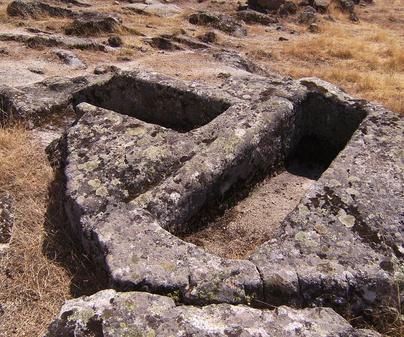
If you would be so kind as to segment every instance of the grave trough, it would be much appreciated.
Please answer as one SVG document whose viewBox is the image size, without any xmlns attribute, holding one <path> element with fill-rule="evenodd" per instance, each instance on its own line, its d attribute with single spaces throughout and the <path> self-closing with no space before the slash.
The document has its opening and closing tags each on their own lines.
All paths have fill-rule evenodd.
<svg viewBox="0 0 404 337">
<path fill-rule="evenodd" d="M 75 93 L 73 98 L 78 115 L 82 116 L 68 132 L 66 138 L 66 208 L 71 223 L 87 251 L 108 271 L 112 287 L 121 290 L 139 290 L 174 296 L 181 303 L 203 304 L 224 302 L 257 305 L 291 304 L 299 306 L 328 305 L 342 311 L 348 308 L 356 312 L 393 300 L 402 243 L 397 234 L 401 231 L 395 209 L 386 210 L 385 202 L 369 208 L 369 198 L 378 199 L 386 193 L 382 184 L 369 188 L 369 180 L 377 182 L 380 172 L 393 181 L 399 176 L 395 153 L 401 120 L 379 106 L 351 98 L 339 89 L 317 79 L 289 80 L 274 76 L 267 78 L 250 75 L 240 78 L 230 78 L 217 88 L 211 88 L 196 82 L 186 83 L 154 73 L 140 71 L 122 73 Z M 272 176 L 287 168 L 297 174 L 304 174 L 296 163 L 315 161 L 322 165 L 315 178 L 319 178 L 296 207 L 285 217 L 271 239 L 260 246 L 247 260 L 236 260 L 221 258 L 178 238 L 181 233 L 199 230 L 194 221 L 215 205 L 225 205 L 242 188 L 248 189 L 266 176 Z M 391 225 L 375 227 L 371 216 L 375 211 L 374 207 L 383 209 L 385 220 Z M 396 182 L 389 189 L 389 202 L 399 205 L 399 186 Z M 388 148 L 383 147 L 385 161 L 378 161 L 381 133 L 385 134 L 383 141 L 393 144 Z M 376 240 L 364 235 L 366 231 L 372 233 L 377 232 L 387 240 Z M 384 268 L 387 255 L 389 270 Z"/>
</svg>

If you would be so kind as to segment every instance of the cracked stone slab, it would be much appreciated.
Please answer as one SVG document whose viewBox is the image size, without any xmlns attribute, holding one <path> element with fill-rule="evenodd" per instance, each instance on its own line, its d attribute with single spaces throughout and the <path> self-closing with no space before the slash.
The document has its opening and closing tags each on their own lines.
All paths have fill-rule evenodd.
<svg viewBox="0 0 404 337">
<path fill-rule="evenodd" d="M 332 337 L 379 337 L 378 333 L 353 328 L 348 322 L 329 308 L 322 308 L 298 310 L 283 306 L 273 311 L 259 310 L 244 306 L 234 306 L 227 304 L 210 305 L 200 308 L 182 305 L 177 306 L 172 298 L 138 292 L 118 293 L 112 290 L 104 290 L 92 296 L 68 301 L 62 308 L 59 317 L 51 324 L 45 337 L 54 337 L 58 336 L 75 337 L 93 335 L 109 337 L 128 336 L 148 336 L 163 337 L 172 336 L 217 337 L 239 336 L 252 337 L 290 337 L 294 336 L 319 337 L 327 336 Z"/>
</svg>

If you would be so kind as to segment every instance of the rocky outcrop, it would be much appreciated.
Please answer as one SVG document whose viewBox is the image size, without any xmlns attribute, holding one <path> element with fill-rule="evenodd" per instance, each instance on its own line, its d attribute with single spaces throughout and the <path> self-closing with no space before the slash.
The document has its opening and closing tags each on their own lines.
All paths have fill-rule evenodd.
<svg viewBox="0 0 404 337">
<path fill-rule="evenodd" d="M 123 6 L 123 9 L 136 13 L 146 15 L 155 15 L 161 17 L 169 17 L 179 15 L 182 11 L 180 7 L 176 5 L 157 2 L 152 3 L 136 3 Z"/>
<path fill-rule="evenodd" d="M 9 33 L 5 32 L 0 34 L 0 41 L 15 41 L 23 44 L 30 48 L 36 48 L 40 49 L 46 47 L 63 47 L 83 50 L 108 51 L 108 46 L 88 38 L 73 37 L 55 34 L 50 35 L 43 33 L 37 33 L 37 34 L 21 32 L 22 33 Z"/>
<path fill-rule="evenodd" d="M 248 24 L 255 24 L 270 25 L 278 22 L 278 20 L 276 17 L 265 14 L 252 10 L 241 10 L 236 13 L 238 19 L 243 21 Z"/>
<path fill-rule="evenodd" d="M 200 308 L 189 306 L 177 306 L 172 298 L 136 292 L 128 293 L 117 293 L 112 290 L 106 290 L 92 296 L 69 301 L 64 305 L 58 318 L 50 327 L 45 337 L 78 337 L 91 335 L 109 337 L 132 336 L 154 336 L 158 337 L 177 336 L 212 337 L 244 336 L 249 337 L 290 337 L 299 335 L 309 337 L 342 337 L 346 336 L 355 337 L 378 337 L 379 334 L 364 330 L 355 329 L 345 320 L 330 309 L 324 308 L 297 310 L 286 307 L 280 307 L 273 311 L 258 310 L 243 306 L 233 306 L 225 304 L 207 306 Z"/>
<path fill-rule="evenodd" d="M 206 26 L 220 30 L 231 35 L 239 37 L 246 36 L 247 32 L 240 22 L 236 21 L 235 19 L 230 16 L 224 14 L 220 14 L 207 12 L 200 12 L 192 14 L 189 18 L 189 22 L 192 24 Z"/>
<path fill-rule="evenodd" d="M 402 263 L 403 253 L 403 230 L 400 224 L 402 174 L 399 163 L 399 135 L 403 127 L 403 120 L 379 106 L 354 100 L 333 86 L 317 79 L 304 79 L 299 81 L 315 94 L 325 93 L 333 101 L 345 105 L 347 109 L 361 109 L 366 112 L 367 116 L 346 147 L 323 175 L 315 186 L 301 202 L 297 209 L 290 214 L 284 222 L 277 237 L 262 246 L 250 258 L 259 269 L 264 281 L 267 285 L 264 290 L 267 300 L 274 303 L 283 303 L 288 296 L 294 303 L 304 305 L 310 302 L 319 305 L 330 305 L 340 310 L 347 305 L 355 312 L 361 307 L 376 307 L 384 302 L 394 307 L 399 296 L 396 286 L 402 282 L 402 273 L 398 267 Z M 308 103 L 311 111 L 316 112 L 319 103 L 313 96 L 312 101 Z"/>
<path fill-rule="evenodd" d="M 220 303 L 269 306 L 290 305 L 297 307 L 329 306 L 341 313 L 364 314 L 383 306 L 397 307 L 404 276 L 402 271 L 404 242 L 400 216 L 403 212 L 400 158 L 403 119 L 378 105 L 353 98 L 329 83 L 313 78 L 296 81 L 269 74 L 265 77 L 245 73 L 240 77 L 229 76 L 219 87 L 211 87 L 195 82 L 183 82 L 154 73 L 138 71 L 120 73 L 96 79 L 74 79 L 44 83 L 16 90 L 0 90 L 6 110 L 28 115 L 28 101 L 38 111 L 53 104 L 74 107 L 79 120 L 67 131 L 60 153 L 66 179 L 66 209 L 71 225 L 88 254 L 106 270 L 112 288 L 124 291 L 134 290 L 170 296 L 185 305 L 184 310 L 200 310 L 189 305 L 208 305 Z M 176 237 L 182 233 L 194 230 L 195 219 L 204 215 L 205 211 L 232 196 L 233 191 L 249 185 L 264 175 L 271 175 L 283 169 L 287 159 L 296 154 L 299 143 L 306 137 L 314 137 L 326 146 L 329 167 L 282 223 L 272 239 L 262 245 L 246 260 L 231 260 L 215 256 Z M 52 329 L 73 329 L 65 331 L 81 331 L 74 315 L 67 321 L 62 316 Z M 131 318 L 118 310 L 111 315 L 127 325 Z M 96 329 L 107 329 L 101 321 Z M 96 296 L 88 301 L 96 306 Z M 167 318 L 167 324 L 177 324 Z"/>
<path fill-rule="evenodd" d="M 89 13 L 84 13 L 76 18 L 69 26 L 65 28 L 65 32 L 67 35 L 88 36 L 97 36 L 104 33 L 116 33 L 122 31 L 123 28 L 121 19 L 114 15 L 110 15 L 92 12 L 87 12 Z"/>
<path fill-rule="evenodd" d="M 266 10 L 275 11 L 279 9 L 285 2 L 285 0 L 248 0 L 248 6 L 253 9 L 265 11 Z"/>
<path fill-rule="evenodd" d="M 75 14 L 71 10 L 59 7 L 49 5 L 49 4 L 39 1 L 15 0 L 10 3 L 7 8 L 7 14 L 14 17 L 29 18 L 38 19 L 42 18 L 46 16 L 57 17 L 73 17 Z"/>
<path fill-rule="evenodd" d="M 12 88 L 8 86 L 0 86 L 0 123 L 3 123 L 19 121 L 31 126 L 41 124 L 48 118 L 57 118 L 64 121 L 67 125 L 75 119 L 75 115 L 72 103 L 74 93 L 88 86 L 97 81 L 102 80 L 103 76 L 82 76 L 74 78 L 52 77 L 42 82 L 31 85 Z M 105 77 L 109 78 L 111 75 L 106 74 Z"/>
<path fill-rule="evenodd" d="M 397 299 L 396 286 L 402 276 L 399 266 L 402 260 L 403 243 L 399 217 L 401 176 L 397 157 L 402 120 L 380 107 L 351 98 L 333 86 L 315 79 L 298 81 L 250 76 L 240 79 L 231 78 L 218 90 L 194 83 L 189 85 L 154 74 L 139 72 L 119 75 L 103 84 L 85 89 L 75 95 L 75 101 L 97 104 L 98 108 L 88 104 L 79 104 L 77 111 L 83 116 L 67 135 L 67 209 L 72 225 L 90 254 L 107 269 L 112 285 L 118 289 L 138 289 L 167 294 L 175 292 L 182 303 L 253 303 L 257 300 L 273 305 L 281 304 L 330 306 L 343 312 L 348 309 L 359 313 Z M 327 140 L 334 155 L 346 147 L 295 210 L 284 221 L 274 239 L 258 248 L 249 261 L 221 259 L 177 238 L 174 234 L 191 229 L 192 219 L 225 197 L 236 186 L 242 185 L 261 172 L 269 174 L 282 168 L 284 161 L 293 151 L 300 139 L 307 135 L 313 135 Z M 391 181 L 387 191 L 385 184 L 377 185 L 377 181 Z M 380 148 L 384 159 L 379 162 Z M 387 150 L 382 143 L 390 144 Z"/>
</svg>

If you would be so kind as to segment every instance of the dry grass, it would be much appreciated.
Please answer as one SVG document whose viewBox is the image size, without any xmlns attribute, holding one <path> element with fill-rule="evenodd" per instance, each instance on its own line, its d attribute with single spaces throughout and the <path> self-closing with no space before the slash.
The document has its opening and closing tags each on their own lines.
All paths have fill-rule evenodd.
<svg viewBox="0 0 404 337">
<path fill-rule="evenodd" d="M 20 127 L 13 127 L 8 129 L 0 128 L 0 191 L 8 191 L 15 200 L 15 221 L 11 243 L 6 255 L 0 258 L 0 302 L 4 312 L 0 317 L 0 336 L 11 336 L 26 337 L 40 336 L 51 320 L 56 315 L 65 299 L 77 294 L 93 292 L 98 287 L 91 284 L 86 287 L 85 280 L 95 279 L 91 267 L 86 271 L 86 260 L 66 233 L 56 225 L 55 218 L 64 220 L 60 208 L 60 202 L 57 198 L 49 205 L 49 187 L 56 185 L 51 183 L 53 179 L 53 173 L 42 148 L 32 139 L 27 131 Z"/>
<path fill-rule="evenodd" d="M 307 34 L 293 41 L 282 44 L 274 54 L 275 63 L 271 65 L 281 72 L 296 77 L 315 76 L 340 85 L 352 94 L 370 100 L 378 101 L 394 111 L 404 115 L 404 101 L 401 96 L 404 89 L 404 39 L 395 32 L 370 23 L 362 23 L 358 25 L 347 24 L 341 23 L 323 23 L 321 34 Z"/>
</svg>

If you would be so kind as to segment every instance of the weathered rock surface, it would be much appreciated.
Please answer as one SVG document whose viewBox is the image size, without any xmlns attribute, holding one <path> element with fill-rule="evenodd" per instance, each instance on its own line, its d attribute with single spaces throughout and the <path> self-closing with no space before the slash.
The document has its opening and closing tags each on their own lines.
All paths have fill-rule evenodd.
<svg viewBox="0 0 404 337">
<path fill-rule="evenodd" d="M 172 4 L 158 3 L 151 3 L 150 4 L 144 3 L 136 3 L 124 6 L 122 8 L 137 13 L 147 15 L 155 15 L 161 17 L 169 17 L 177 15 L 181 13 L 182 11 L 180 7 L 176 5 Z"/>
<path fill-rule="evenodd" d="M 327 305 L 343 311 L 347 309 L 357 312 L 397 299 L 396 284 L 402 282 L 402 263 L 403 235 L 400 220 L 402 175 L 398 160 L 403 120 L 380 107 L 353 99 L 329 84 L 311 78 L 297 82 L 276 77 L 270 78 L 250 76 L 240 79 L 231 78 L 219 89 L 208 88 L 195 83 L 189 85 L 154 74 L 140 72 L 122 74 L 102 84 L 85 89 L 75 96 L 77 103 L 85 101 L 117 112 L 80 104 L 78 110 L 83 116 L 67 135 L 67 207 L 70 220 L 86 248 L 108 270 L 112 286 L 121 289 L 139 289 L 166 294 L 175 292 L 183 303 L 250 303 L 257 299 L 270 304 L 292 304 L 300 306 Z M 261 172 L 276 172 L 303 136 L 313 135 L 327 140 L 336 155 L 349 140 L 353 132 L 353 138 L 294 212 L 285 219 L 276 237 L 259 248 L 251 257 L 251 262 L 218 258 L 180 240 L 173 234 L 188 230 L 192 219 L 224 197 L 235 186 L 239 186 Z"/>
<path fill-rule="evenodd" d="M 158 49 L 165 50 L 173 51 L 177 50 L 194 49 L 208 49 L 212 47 L 209 44 L 184 34 L 176 34 L 174 35 L 165 34 L 150 38 L 145 38 L 144 41 L 153 47 Z"/>
<path fill-rule="evenodd" d="M 282 4 L 283 5 L 285 2 L 285 0 L 248 0 L 248 6 L 253 9 L 260 10 L 278 10 Z"/>
<path fill-rule="evenodd" d="M 248 59 L 235 52 L 224 50 L 216 52 L 212 56 L 217 60 L 225 64 L 235 68 L 244 70 L 248 72 L 264 76 L 269 75 L 266 71 L 259 66 Z"/>
<path fill-rule="evenodd" d="M 76 14 L 68 9 L 49 5 L 49 4 L 39 1 L 14 0 L 10 3 L 7 8 L 7 15 L 15 17 L 28 18 L 39 19 L 45 16 L 58 17 L 72 17 Z"/>
<path fill-rule="evenodd" d="M 14 222 L 13 201 L 11 197 L 8 193 L 2 193 L 0 196 L 0 255 L 7 248 L 9 243 L 11 239 L 12 230 Z"/>
<path fill-rule="evenodd" d="M 278 22 L 278 20 L 276 17 L 265 14 L 252 10 L 242 10 L 237 12 L 237 17 L 238 19 L 243 21 L 248 24 L 252 24 L 256 23 L 264 25 L 268 25 L 273 24 Z"/>
<path fill-rule="evenodd" d="M 123 28 L 121 19 L 115 15 L 111 15 L 94 12 L 88 12 L 82 14 L 75 19 L 69 26 L 65 28 L 65 32 L 67 35 L 88 36 L 96 36 L 103 33 L 116 33 L 122 31 Z"/>
<path fill-rule="evenodd" d="M 87 68 L 86 64 L 77 57 L 72 51 L 59 49 L 52 50 L 60 60 L 69 65 L 73 68 L 76 69 L 85 69 Z"/>
<path fill-rule="evenodd" d="M 62 47 L 85 50 L 107 51 L 108 47 L 91 39 L 78 37 L 60 35 L 56 34 L 51 35 L 43 33 L 37 33 L 37 34 L 22 32 L 2 32 L 0 35 L 0 41 L 14 41 L 22 43 L 31 48 L 56 47 Z"/>
<path fill-rule="evenodd" d="M 266 298 L 271 302 L 284 303 L 286 297 L 293 303 L 302 304 L 331 305 L 336 308 L 348 305 L 354 311 L 361 307 L 370 307 L 379 305 L 384 301 L 394 306 L 398 296 L 394 288 L 403 282 L 403 272 L 402 268 L 404 241 L 401 215 L 403 211 L 402 200 L 402 187 L 403 175 L 399 163 L 403 123 L 403 119 L 378 106 L 355 100 L 328 83 L 315 79 L 304 79 L 300 82 L 315 93 L 323 93 L 339 105 L 345 105 L 345 109 L 366 111 L 367 116 L 348 144 L 314 187 L 285 221 L 277 237 L 262 246 L 251 258 L 260 271 L 264 281 Z M 313 100 L 309 106 L 316 116 L 319 102 Z"/>
<path fill-rule="evenodd" d="M 189 18 L 189 21 L 191 24 L 211 27 L 222 31 L 234 36 L 241 37 L 246 36 L 247 32 L 240 22 L 236 20 L 230 16 L 223 14 L 214 13 L 206 12 L 200 12 L 192 14 Z"/>
<path fill-rule="evenodd" d="M 226 304 L 211 305 L 200 308 L 189 306 L 176 306 L 171 298 L 145 293 L 134 292 L 128 293 L 117 293 L 112 290 L 106 290 L 92 296 L 69 301 L 63 306 L 59 318 L 52 323 L 45 337 L 79 337 L 91 335 L 110 337 L 133 336 L 154 336 L 158 337 L 177 336 L 212 337 L 244 336 L 249 337 L 290 337 L 294 336 L 319 337 L 327 336 L 332 337 L 376 337 L 380 335 L 369 331 L 355 329 L 345 320 L 330 309 L 324 308 L 298 310 L 282 306 L 273 311 L 264 311 L 243 306 L 234 306 Z"/>
<path fill-rule="evenodd" d="M 41 82 L 31 85 L 18 87 L 0 86 L 0 123 L 17 120 L 24 121 L 29 124 L 36 125 L 41 123 L 48 118 L 53 118 L 57 116 L 68 121 L 74 120 L 74 111 L 72 103 L 74 93 L 85 87 L 103 78 L 103 76 L 85 76 L 73 78 L 53 77 Z M 105 77 L 111 77 L 107 73 Z"/>
<path fill-rule="evenodd" d="M 71 224 L 89 254 L 106 269 L 113 287 L 126 290 L 134 289 L 174 296 L 183 303 L 234 303 L 254 304 L 256 300 L 273 305 L 292 304 L 298 306 L 330 306 L 342 312 L 351 310 L 357 314 L 389 302 L 393 307 L 398 297 L 396 290 L 403 289 L 403 232 L 401 224 L 403 175 L 399 164 L 403 119 L 377 105 L 352 98 L 334 86 L 316 79 L 291 80 L 276 76 L 262 77 L 246 74 L 240 78 L 229 78 L 217 89 L 194 82 L 185 83 L 153 73 L 138 71 L 106 76 L 100 80 L 76 79 L 37 84 L 31 88 L 0 89 L 6 107 L 22 116 L 35 115 L 63 106 L 76 106 L 77 115 L 82 116 L 66 135 L 65 173 L 67 178 L 66 205 Z M 285 160 L 304 136 L 315 136 L 330 142 L 330 152 L 338 156 L 293 212 L 285 219 L 274 238 L 257 249 L 248 260 L 228 260 L 214 256 L 191 244 L 182 241 L 174 235 L 191 229 L 192 220 L 227 196 L 233 188 L 239 188 L 260 174 L 271 174 L 282 168 Z"/>
</svg>

